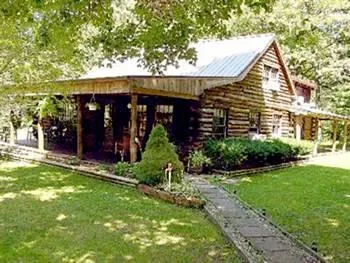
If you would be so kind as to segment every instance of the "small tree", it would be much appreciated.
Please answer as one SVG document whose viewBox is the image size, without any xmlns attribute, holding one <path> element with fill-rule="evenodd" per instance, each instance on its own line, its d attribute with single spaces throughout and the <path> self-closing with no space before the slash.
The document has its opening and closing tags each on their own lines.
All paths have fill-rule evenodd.
<svg viewBox="0 0 350 263">
<path fill-rule="evenodd" d="M 173 166 L 172 181 L 181 181 L 182 177 L 182 173 L 184 168 L 183 164 L 179 160 L 177 153 L 176 153 L 174 145 L 170 143 L 167 135 L 166 131 L 162 125 L 158 125 L 153 128 L 146 146 L 145 152 L 143 153 L 142 160 L 135 169 L 135 174 L 137 178 L 140 182 L 152 185 L 155 185 L 162 182 L 166 180 L 164 172 L 167 164 L 171 162 Z"/>
</svg>

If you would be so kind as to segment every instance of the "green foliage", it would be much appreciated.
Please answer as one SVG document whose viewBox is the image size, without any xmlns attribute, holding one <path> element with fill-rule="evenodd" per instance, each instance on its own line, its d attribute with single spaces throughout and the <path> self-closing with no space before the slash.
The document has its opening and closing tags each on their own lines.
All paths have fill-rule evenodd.
<svg viewBox="0 0 350 263">
<path fill-rule="evenodd" d="M 339 0 L 335 1 L 331 0 L 277 0 L 272 8 L 271 12 L 262 11 L 257 14 L 249 8 L 243 8 L 243 12 L 239 15 L 233 14 L 231 21 L 227 24 L 231 29 L 232 34 L 236 35 L 262 33 L 275 33 L 281 45 L 288 65 L 292 73 L 296 75 L 313 80 L 319 85 L 320 89 L 318 96 L 320 100 L 320 106 L 341 113 L 350 113 L 349 107 L 350 97 L 350 64 L 348 60 L 350 52 L 350 47 L 348 44 L 350 40 L 350 1 L 346 0 Z"/>
<path fill-rule="evenodd" d="M 203 151 L 195 150 L 190 155 L 190 163 L 192 167 L 196 168 L 200 168 L 206 165 L 210 165 L 211 163 L 211 159 L 204 154 Z"/>
<path fill-rule="evenodd" d="M 298 141 L 296 139 L 290 138 L 285 138 L 281 139 L 283 142 L 288 144 L 292 146 L 294 156 L 303 156 L 311 154 L 313 150 L 314 145 L 313 141 L 306 140 L 302 140 Z"/>
<path fill-rule="evenodd" d="M 13 1 L 0 1 L 0 78 L 3 84 L 13 84 L 18 87 L 22 84 L 31 84 L 30 89 L 37 87 L 48 88 L 48 81 L 77 77 L 88 69 L 95 65 L 101 64 L 104 59 L 109 59 L 105 64 L 109 65 L 111 60 L 122 60 L 129 57 L 137 57 L 141 66 L 148 69 L 154 73 L 164 71 L 168 65 L 177 65 L 179 59 L 184 59 L 194 64 L 196 57 L 196 52 L 190 47 L 190 43 L 199 39 L 211 36 L 224 36 L 227 32 L 225 21 L 230 17 L 231 12 L 240 13 L 243 1 L 192 0 L 176 1 L 148 1 L 138 0 L 134 1 L 88 0 L 23 1 L 15 0 Z M 267 9 L 273 1 L 269 0 L 245 0 L 245 4 L 256 10 Z"/>
<path fill-rule="evenodd" d="M 200 198 L 200 194 L 198 190 L 194 188 L 193 188 L 192 184 L 184 180 L 182 182 L 178 183 L 172 183 L 170 192 L 174 194 L 186 196 L 184 197 L 189 198 L 194 198 L 192 197 Z M 162 184 L 160 185 L 157 187 L 162 190 L 169 191 L 167 182 Z"/>
<path fill-rule="evenodd" d="M 128 177 L 133 177 L 133 171 L 135 166 L 126 162 L 118 162 L 114 167 L 114 171 L 115 175 L 119 176 Z"/>
<path fill-rule="evenodd" d="M 213 162 L 214 167 L 219 167 L 227 169 L 231 169 L 234 167 L 238 166 L 247 159 L 247 156 L 242 145 L 239 141 L 234 139 L 216 140 L 213 139 L 206 142 L 204 146 L 204 153 L 209 157 L 210 157 Z"/>
<path fill-rule="evenodd" d="M 292 139 L 274 140 L 264 140 L 266 141 L 244 139 L 240 138 L 227 138 L 229 139 L 215 140 L 210 140 L 205 143 L 204 148 L 205 154 L 210 157 L 213 162 L 214 167 L 222 169 L 233 169 L 240 166 L 260 166 L 270 164 L 276 164 L 295 159 L 302 155 L 310 154 L 312 150 L 312 144 L 305 142 L 295 142 L 297 141 Z"/>
<path fill-rule="evenodd" d="M 145 151 L 142 156 L 142 159 L 135 169 L 135 173 L 136 177 L 140 182 L 152 185 L 156 185 L 157 184 L 165 181 L 165 169 L 167 164 L 170 163 L 173 165 L 173 170 L 172 179 L 176 182 L 180 182 L 182 178 L 183 170 L 184 168 L 182 163 L 180 162 L 174 146 L 169 141 L 166 131 L 162 125 L 156 125 L 153 129 L 148 140 Z"/>
<path fill-rule="evenodd" d="M 62 105 L 60 100 L 59 100 L 54 96 L 48 96 L 39 102 L 38 110 L 39 109 L 40 116 L 41 118 L 50 117 L 57 117 L 62 110 Z"/>
</svg>

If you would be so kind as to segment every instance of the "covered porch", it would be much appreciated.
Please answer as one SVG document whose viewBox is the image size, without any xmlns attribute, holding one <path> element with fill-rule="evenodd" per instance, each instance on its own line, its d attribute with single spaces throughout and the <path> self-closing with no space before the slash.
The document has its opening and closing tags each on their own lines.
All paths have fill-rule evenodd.
<svg viewBox="0 0 350 263">
<path fill-rule="evenodd" d="M 350 117 L 318 109 L 310 108 L 300 107 L 294 110 L 294 131 L 295 137 L 298 141 L 303 140 L 311 140 L 314 142 L 313 153 L 314 156 L 320 153 L 325 152 L 330 152 L 334 153 L 338 151 L 347 151 L 348 145 L 348 132 L 350 121 Z M 331 134 L 331 140 L 328 147 L 322 144 L 324 129 L 322 127 L 329 123 L 331 128 L 330 132 Z"/>
<path fill-rule="evenodd" d="M 57 82 L 54 86 L 47 87 L 40 92 L 26 88 L 24 92 L 30 96 L 44 96 L 49 95 L 60 96 L 64 94 L 72 100 L 74 107 L 72 115 L 74 126 L 74 134 L 70 135 L 71 141 L 65 145 L 69 146 L 61 150 L 63 144 L 51 142 L 48 133 L 53 127 L 46 127 L 44 118 L 38 116 L 39 120 L 35 126 L 35 138 L 27 138 L 28 131 L 21 139 L 17 138 L 18 131 L 10 124 L 7 141 L 13 145 L 18 144 L 33 147 L 43 151 L 57 151 L 76 156 L 80 159 L 92 159 L 109 162 L 122 161 L 135 162 L 140 160 L 142 151 L 145 147 L 152 128 L 157 124 L 161 124 L 167 129 L 170 139 L 178 148 L 181 157 L 185 156 L 192 145 L 196 145 L 198 126 L 198 118 L 200 94 L 209 85 L 205 79 L 176 77 L 167 78 L 137 77 L 122 77 L 118 78 L 90 79 Z"/>
</svg>

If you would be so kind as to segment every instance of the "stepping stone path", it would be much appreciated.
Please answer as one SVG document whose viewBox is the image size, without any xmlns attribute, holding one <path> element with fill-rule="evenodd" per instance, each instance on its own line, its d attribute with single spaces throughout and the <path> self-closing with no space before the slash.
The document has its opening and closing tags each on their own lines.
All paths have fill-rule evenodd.
<svg viewBox="0 0 350 263">
<path fill-rule="evenodd" d="M 318 259 L 312 253 L 303 248 L 263 218 L 244 205 L 236 198 L 220 187 L 212 185 L 202 178 L 194 177 L 190 179 L 194 187 L 198 189 L 202 195 L 207 201 L 205 208 L 213 221 L 221 228 L 224 233 L 248 262 L 296 263 L 305 262 L 322 262 Z"/>
</svg>

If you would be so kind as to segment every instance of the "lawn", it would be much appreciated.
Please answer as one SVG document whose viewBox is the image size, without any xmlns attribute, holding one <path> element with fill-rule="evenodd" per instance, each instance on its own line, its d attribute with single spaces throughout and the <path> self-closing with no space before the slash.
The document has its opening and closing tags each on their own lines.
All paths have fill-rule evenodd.
<svg viewBox="0 0 350 263">
<path fill-rule="evenodd" d="M 256 176 L 243 178 L 237 185 L 223 185 L 230 191 L 237 190 L 238 195 L 244 200 L 256 208 L 261 209 L 266 209 L 268 216 L 299 239 L 309 245 L 316 241 L 320 253 L 324 255 L 330 262 L 345 263 L 350 262 L 350 164 L 349 166 L 350 154 L 343 157 L 333 157 L 333 161 L 327 157 L 320 161 L 315 162 L 315 164 L 276 171 Z M 328 166 L 337 166 L 337 162 L 344 168 L 330 167 Z M 338 158 L 344 158 L 344 161 Z"/>
<path fill-rule="evenodd" d="M 238 262 L 234 251 L 226 242 L 214 225 L 211 224 L 200 210 L 182 208 L 144 196 L 131 188 L 119 186 L 85 177 L 63 169 L 40 165 L 29 164 L 17 162 L 0 162 L 0 262 L 122 262 L 126 261 L 143 262 Z"/>
</svg>

